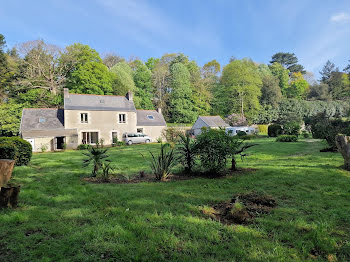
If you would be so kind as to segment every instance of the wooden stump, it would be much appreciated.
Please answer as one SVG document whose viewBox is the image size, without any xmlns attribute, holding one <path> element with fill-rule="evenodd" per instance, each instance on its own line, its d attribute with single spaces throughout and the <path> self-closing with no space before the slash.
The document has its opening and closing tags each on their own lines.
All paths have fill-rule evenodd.
<svg viewBox="0 0 350 262">
<path fill-rule="evenodd" d="M 6 183 L 10 180 L 14 166 L 15 161 L 14 160 L 4 159 L 0 159 L 0 188 L 6 185 Z"/>
<path fill-rule="evenodd" d="M 350 136 L 338 135 L 336 138 L 336 143 L 338 150 L 342 155 L 344 159 L 344 167 L 345 169 L 350 171 Z"/>
<path fill-rule="evenodd" d="M 18 197 L 20 190 L 20 186 L 14 186 L 8 185 L 4 187 L 1 187 L 0 194 L 0 209 L 5 208 L 12 208 L 17 207 L 18 201 Z"/>
</svg>

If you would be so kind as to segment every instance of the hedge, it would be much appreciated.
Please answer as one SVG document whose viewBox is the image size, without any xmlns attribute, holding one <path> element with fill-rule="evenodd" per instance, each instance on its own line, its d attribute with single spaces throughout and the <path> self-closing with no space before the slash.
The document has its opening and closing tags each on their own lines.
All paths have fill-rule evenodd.
<svg viewBox="0 0 350 262">
<path fill-rule="evenodd" d="M 15 160 L 17 156 L 17 150 L 16 146 L 12 143 L 5 141 L 4 141 L 0 143 L 0 159 L 10 159 Z"/>
<path fill-rule="evenodd" d="M 281 125 L 276 124 L 272 124 L 268 126 L 268 136 L 271 137 L 276 137 L 282 134 L 283 132 Z"/>
<path fill-rule="evenodd" d="M 30 162 L 32 155 L 32 147 L 30 143 L 23 139 L 19 137 L 0 137 L 0 144 L 5 144 L 3 145 L 11 144 L 15 147 L 15 152 L 14 157 L 12 154 L 8 155 L 7 154 L 8 159 L 13 159 L 17 162 L 16 163 L 17 166 L 26 165 Z"/>
<path fill-rule="evenodd" d="M 259 134 L 267 134 L 268 132 L 268 125 L 258 125 Z"/>
</svg>

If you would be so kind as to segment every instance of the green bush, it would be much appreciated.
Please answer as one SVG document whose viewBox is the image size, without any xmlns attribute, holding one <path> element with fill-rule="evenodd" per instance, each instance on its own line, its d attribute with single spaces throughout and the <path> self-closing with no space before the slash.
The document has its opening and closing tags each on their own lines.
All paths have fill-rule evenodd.
<svg viewBox="0 0 350 262">
<path fill-rule="evenodd" d="M 0 144 L 5 143 L 9 143 L 13 144 L 16 149 L 15 157 L 16 163 L 17 166 L 26 165 L 30 162 L 32 155 L 32 147 L 30 143 L 23 139 L 19 137 L 0 137 Z"/>
<path fill-rule="evenodd" d="M 307 131 L 303 130 L 305 131 L 302 131 L 302 136 L 305 138 L 309 138 L 310 136 L 310 135 Z"/>
<path fill-rule="evenodd" d="M 260 134 L 267 134 L 268 132 L 268 125 L 258 125 L 258 130 Z"/>
<path fill-rule="evenodd" d="M 283 134 L 289 135 L 293 135 L 298 136 L 300 133 L 301 127 L 299 123 L 297 122 L 290 122 L 283 125 Z"/>
<path fill-rule="evenodd" d="M 225 132 L 225 130 L 219 129 L 210 129 L 203 132 L 196 138 L 196 143 L 195 148 L 196 152 L 198 152 L 202 167 L 210 174 L 216 175 L 221 173 L 226 167 L 227 158 L 231 155 L 231 140 L 237 140 L 232 137 Z"/>
<path fill-rule="evenodd" d="M 0 159 L 9 159 L 16 160 L 17 156 L 17 152 L 18 152 L 16 147 L 13 143 L 5 141 L 4 141 L 0 143 Z"/>
<path fill-rule="evenodd" d="M 282 134 L 283 132 L 281 125 L 276 124 L 272 124 L 268 126 L 268 136 L 271 137 L 276 137 Z"/>
<path fill-rule="evenodd" d="M 81 144 L 77 146 L 77 150 L 86 150 L 88 147 L 88 145 L 86 144 Z"/>
<path fill-rule="evenodd" d="M 163 128 L 162 135 L 166 140 L 167 142 L 176 143 L 178 141 L 180 133 L 181 134 L 185 135 L 185 131 L 182 129 L 181 129 L 174 127 L 168 127 L 164 129 Z"/>
<path fill-rule="evenodd" d="M 177 148 L 177 152 L 179 155 L 178 160 L 179 158 L 179 162 L 183 165 L 185 171 L 187 172 L 191 172 L 195 162 L 195 143 L 194 139 L 191 138 L 190 134 L 186 133 L 186 135 L 182 135 L 182 134 L 178 137 L 180 137 Z"/>
<path fill-rule="evenodd" d="M 298 141 L 298 137 L 295 135 L 281 135 L 276 138 L 276 142 L 296 142 Z"/>
<path fill-rule="evenodd" d="M 239 131 L 237 134 L 239 137 L 244 136 L 248 135 L 247 134 L 247 133 L 243 131 Z"/>
</svg>

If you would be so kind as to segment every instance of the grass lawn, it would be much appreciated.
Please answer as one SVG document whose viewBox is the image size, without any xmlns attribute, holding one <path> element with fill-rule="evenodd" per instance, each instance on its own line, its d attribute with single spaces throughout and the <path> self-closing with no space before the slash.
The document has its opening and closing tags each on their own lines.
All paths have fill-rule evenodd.
<svg viewBox="0 0 350 262">
<path fill-rule="evenodd" d="M 82 181 L 81 177 L 88 176 L 90 171 L 81 167 L 82 158 L 81 151 L 35 154 L 29 167 L 16 167 L 14 171 L 15 181 L 21 184 L 20 205 L 16 210 L 0 210 L 0 261 L 207 261 L 350 261 L 350 173 L 340 168 L 343 162 L 340 154 L 318 152 L 325 145 L 321 142 L 303 141 L 295 143 L 278 143 L 270 139 L 259 139 L 259 146 L 248 149 L 251 155 L 238 166 L 258 169 L 253 173 L 218 179 L 196 179 L 163 183 L 116 184 L 93 184 Z M 253 190 L 260 191 L 272 195 L 279 205 L 270 214 L 257 218 L 252 225 L 224 225 L 205 216 L 201 209 L 221 201 L 228 200 L 234 194 Z M 130 176 L 142 170 L 149 171 L 148 163 L 140 154 L 159 148 L 159 144 L 150 144 L 110 149 L 111 159 L 118 164 L 119 172 Z"/>
</svg>

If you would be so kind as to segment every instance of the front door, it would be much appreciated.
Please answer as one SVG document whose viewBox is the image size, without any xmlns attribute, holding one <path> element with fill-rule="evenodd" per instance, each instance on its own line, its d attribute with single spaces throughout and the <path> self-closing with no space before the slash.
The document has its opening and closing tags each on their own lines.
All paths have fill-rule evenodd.
<svg viewBox="0 0 350 262">
<path fill-rule="evenodd" d="M 64 149 L 65 137 L 56 137 L 56 148 L 57 150 L 61 150 Z"/>
<path fill-rule="evenodd" d="M 32 151 L 34 151 L 35 147 L 35 140 L 33 139 L 25 139 L 26 141 L 30 143 L 32 147 Z"/>
</svg>

